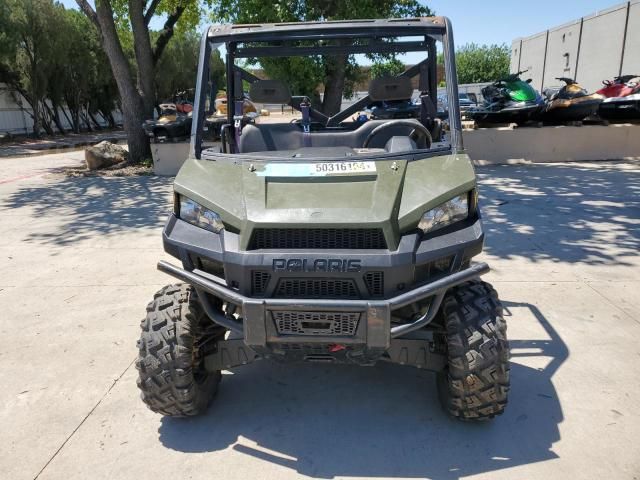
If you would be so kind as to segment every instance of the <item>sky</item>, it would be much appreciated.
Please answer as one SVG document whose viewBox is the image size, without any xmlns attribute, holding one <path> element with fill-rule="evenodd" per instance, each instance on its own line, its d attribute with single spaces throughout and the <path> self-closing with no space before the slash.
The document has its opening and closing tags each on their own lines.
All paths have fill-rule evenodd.
<svg viewBox="0 0 640 480">
<path fill-rule="evenodd" d="M 449 17 L 452 23 L 456 46 L 472 42 L 482 44 L 505 43 L 509 45 L 516 38 L 529 36 L 597 12 L 622 3 L 618 0 L 581 0 L 577 1 L 557 0 L 502 0 L 490 1 L 468 0 L 420 0 L 420 3 L 428 5 L 436 14 Z M 518 12 L 527 12 L 523 16 Z"/>
<path fill-rule="evenodd" d="M 482 44 L 505 43 L 509 45 L 515 38 L 529 36 L 621 3 L 617 0 L 581 0 L 577 1 L 557 0 L 503 0 L 487 1 L 471 0 L 418 0 L 434 10 L 437 15 L 448 16 L 452 22 L 456 44 L 461 45 L 472 42 Z M 77 8 L 76 0 L 60 0 L 67 8 Z M 161 28 L 162 22 L 155 21 L 151 27 Z M 521 10 L 526 15 L 520 15 Z"/>
</svg>

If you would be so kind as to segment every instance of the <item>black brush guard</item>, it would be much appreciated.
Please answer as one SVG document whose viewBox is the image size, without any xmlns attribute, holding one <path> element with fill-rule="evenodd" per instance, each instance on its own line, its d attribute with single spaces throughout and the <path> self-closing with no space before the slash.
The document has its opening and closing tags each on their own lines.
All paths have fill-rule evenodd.
<svg viewBox="0 0 640 480">
<path fill-rule="evenodd" d="M 197 270 L 189 271 L 161 260 L 158 269 L 194 287 L 205 311 L 212 321 L 230 330 L 235 337 L 219 343 L 217 351 L 207 359 L 207 367 L 213 369 L 228 368 L 250 362 L 260 357 L 273 358 L 283 344 L 294 345 L 306 344 L 339 345 L 341 351 L 350 346 L 360 349 L 357 358 L 343 358 L 356 363 L 371 364 L 380 359 L 436 370 L 443 367 L 444 358 L 431 350 L 424 339 L 407 338 L 407 335 L 423 328 L 433 320 L 448 289 L 483 275 L 490 271 L 487 263 L 480 263 L 389 299 L 379 300 L 251 298 L 243 295 L 223 284 L 223 280 Z M 357 312 L 361 319 L 354 335 L 344 336 L 314 335 L 279 335 L 272 320 L 272 312 Z M 414 321 L 400 325 L 391 326 L 391 312 L 398 309 L 430 298 L 430 302 L 426 312 Z M 212 306 L 207 294 L 242 308 L 242 323 Z M 340 359 L 346 353 L 336 351 L 336 355 L 327 355 L 327 360 Z"/>
</svg>

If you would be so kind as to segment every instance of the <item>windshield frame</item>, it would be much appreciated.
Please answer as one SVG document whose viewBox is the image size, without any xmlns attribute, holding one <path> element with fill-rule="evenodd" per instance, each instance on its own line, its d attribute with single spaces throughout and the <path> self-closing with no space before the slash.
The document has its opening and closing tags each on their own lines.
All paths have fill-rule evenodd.
<svg viewBox="0 0 640 480">
<path fill-rule="evenodd" d="M 429 81 L 428 90 L 432 92 L 432 98 L 437 98 L 437 82 L 435 72 L 437 68 L 436 38 L 442 40 L 449 114 L 450 144 L 449 153 L 464 152 L 458 101 L 458 89 L 455 62 L 453 35 L 450 20 L 444 16 L 435 18 L 349 21 L 254 25 L 215 25 L 208 28 L 202 36 L 196 90 L 189 156 L 200 160 L 203 149 L 203 129 L 207 96 L 209 88 L 209 61 L 212 50 L 224 45 L 226 50 L 227 104 L 232 105 L 235 90 L 242 90 L 242 81 L 252 81 L 253 75 L 235 65 L 235 59 L 245 57 L 254 52 L 238 52 L 238 45 L 253 42 L 312 40 L 328 40 L 340 38 L 368 38 L 373 41 L 372 50 L 381 46 L 375 40 L 380 37 L 409 37 L 424 36 L 424 42 L 404 42 L 404 51 L 425 51 L 428 55 L 427 59 L 401 74 L 417 73 L 414 69 L 427 68 Z M 326 126 L 335 126 L 369 100 L 367 96 L 327 120 Z M 352 45 L 341 48 L 344 53 L 361 53 L 363 45 Z M 233 112 L 229 107 L 227 121 L 233 126 Z M 283 56 L 283 52 L 272 55 L 265 52 L 260 56 Z M 323 46 L 313 47 L 319 53 L 323 53 Z M 330 49 L 333 54 L 336 50 L 334 44 Z"/>
</svg>

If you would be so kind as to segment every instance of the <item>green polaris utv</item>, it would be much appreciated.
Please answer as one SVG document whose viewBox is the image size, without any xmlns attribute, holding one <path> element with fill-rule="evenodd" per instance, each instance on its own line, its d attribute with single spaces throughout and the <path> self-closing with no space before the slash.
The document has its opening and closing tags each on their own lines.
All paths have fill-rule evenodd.
<svg viewBox="0 0 640 480">
<path fill-rule="evenodd" d="M 475 172 L 462 141 L 452 29 L 448 18 L 424 18 L 211 26 L 202 37 L 189 157 L 174 180 L 174 208 L 163 230 L 164 247 L 181 265 L 160 261 L 157 268 L 179 280 L 155 294 L 142 323 L 137 366 L 143 401 L 154 411 L 171 417 L 203 414 L 216 393 L 223 370 L 258 361 L 340 363 L 374 366 L 386 361 L 436 372 L 443 405 L 451 415 L 464 419 L 487 419 L 504 412 L 509 388 L 508 346 L 501 304 L 493 287 L 479 279 L 490 267 L 472 260 L 482 251 L 484 238 Z M 219 49 L 224 62 L 228 112 L 219 143 L 208 142 L 204 121 L 214 102 L 209 93 L 218 91 L 209 69 L 213 49 Z M 366 113 L 370 104 L 410 100 L 421 107 L 417 118 L 371 120 Z M 314 92 L 302 91 L 293 74 L 319 68 L 325 81 Z M 449 117 L 447 127 L 437 118 L 437 84 L 446 79 Z M 402 61 L 405 70 L 373 77 L 372 62 Z M 264 115 L 250 117 L 242 111 L 246 94 Z M 437 65 L 438 52 L 443 52 L 444 67 Z"/>
</svg>

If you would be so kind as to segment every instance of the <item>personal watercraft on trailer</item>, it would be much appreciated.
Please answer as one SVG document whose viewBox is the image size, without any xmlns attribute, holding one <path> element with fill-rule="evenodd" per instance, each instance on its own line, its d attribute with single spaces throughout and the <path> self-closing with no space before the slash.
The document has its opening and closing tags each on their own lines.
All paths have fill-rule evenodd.
<svg viewBox="0 0 640 480">
<path fill-rule="evenodd" d="M 590 94 L 573 79 L 564 77 L 555 78 L 566 84 L 560 88 L 552 88 L 546 89 L 543 93 L 545 100 L 545 104 L 536 117 L 543 122 L 563 122 L 580 121 L 596 113 L 600 105 L 605 97 L 599 93 Z"/>
<path fill-rule="evenodd" d="M 627 76 L 616 77 L 613 81 L 607 80 L 603 82 L 605 86 L 597 92 L 608 98 L 601 103 L 597 114 L 602 118 L 608 120 L 635 120 L 640 119 L 640 75 L 625 75 Z"/>
<path fill-rule="evenodd" d="M 538 112 L 544 103 L 539 93 L 530 85 L 531 80 L 524 81 L 519 78 L 526 70 L 507 76 L 482 89 L 482 94 L 485 100 L 483 106 L 470 110 L 469 115 L 479 126 L 514 123 L 523 124 L 530 120 L 532 115 Z"/>
</svg>

